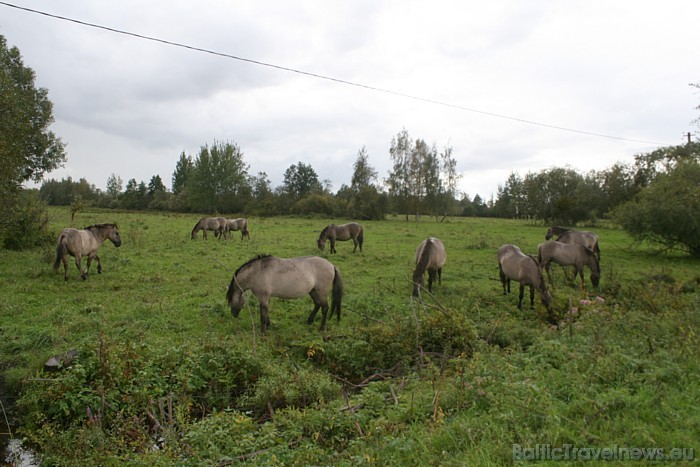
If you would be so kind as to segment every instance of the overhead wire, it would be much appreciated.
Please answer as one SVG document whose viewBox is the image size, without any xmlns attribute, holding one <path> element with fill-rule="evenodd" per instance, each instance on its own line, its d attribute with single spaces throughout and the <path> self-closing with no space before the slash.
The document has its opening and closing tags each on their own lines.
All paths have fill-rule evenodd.
<svg viewBox="0 0 700 467">
<path fill-rule="evenodd" d="M 364 89 L 441 106 L 502 119 L 563 131 L 597 137 L 637 143 L 663 146 L 667 144 L 657 142 L 640 140 L 577 129 L 512 116 L 478 109 L 451 103 L 382 88 L 325 75 L 284 66 L 190 45 L 101 25 L 59 15 L 0 1 L 1 5 L 48 17 L 114 33 L 185 49 L 270 68 Z"/>
</svg>

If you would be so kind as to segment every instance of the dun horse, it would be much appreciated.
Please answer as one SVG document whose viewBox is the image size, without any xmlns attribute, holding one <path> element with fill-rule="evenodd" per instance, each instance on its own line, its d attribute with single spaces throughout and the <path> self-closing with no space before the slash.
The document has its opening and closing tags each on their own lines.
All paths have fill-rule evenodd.
<svg viewBox="0 0 700 467">
<path fill-rule="evenodd" d="M 98 273 L 102 272 L 101 262 L 97 252 L 104 241 L 108 239 L 118 248 L 121 244 L 121 239 L 117 224 L 95 224 L 87 227 L 81 230 L 70 228 L 64 229 L 58 237 L 56 249 L 56 259 L 54 263 L 54 270 L 58 270 L 60 263 L 63 262 L 64 268 L 64 280 L 68 281 L 68 261 L 67 256 L 70 255 L 75 258 L 75 263 L 83 280 L 87 279 L 92 260 L 96 258 L 98 266 Z M 83 256 L 87 256 L 87 263 L 85 271 L 83 271 L 81 261 Z"/>
<path fill-rule="evenodd" d="M 419 291 L 423 286 L 423 277 L 426 270 L 428 271 L 428 289 L 432 294 L 432 285 L 437 275 L 438 283 L 441 283 L 442 268 L 446 261 L 446 253 L 442 241 L 434 237 L 429 237 L 425 240 L 423 240 L 416 250 L 416 267 L 413 274 L 413 296 L 419 296 Z"/>
<path fill-rule="evenodd" d="M 546 270 L 550 285 L 553 285 L 551 274 L 551 263 L 553 262 L 563 266 L 575 265 L 576 271 L 574 277 L 580 276 L 581 280 L 581 286 L 585 288 L 584 270 L 584 266 L 588 266 L 591 271 L 590 279 L 594 287 L 598 286 L 601 276 L 598 258 L 591 249 L 579 244 L 569 244 L 556 241 L 549 241 L 538 245 L 538 258 L 541 268 Z"/>
<path fill-rule="evenodd" d="M 241 241 L 245 236 L 250 240 L 250 235 L 248 229 L 248 224 L 247 219 L 243 218 L 239 218 L 237 219 L 226 219 L 226 227 L 225 232 L 227 239 L 230 235 L 230 232 L 235 231 L 241 231 Z"/>
<path fill-rule="evenodd" d="M 325 247 L 326 240 L 330 240 L 330 253 L 336 253 L 335 244 L 336 241 L 346 241 L 352 239 L 354 244 L 353 254 L 357 250 L 358 245 L 362 253 L 363 239 L 363 228 L 360 224 L 353 222 L 339 225 L 334 224 L 330 224 L 323 229 L 317 241 L 318 248 L 323 251 Z"/>
<path fill-rule="evenodd" d="M 262 332 L 265 333 L 270 324 L 268 309 L 270 296 L 285 299 L 294 299 L 309 294 L 315 306 L 307 319 L 307 324 L 312 324 L 319 309 L 323 310 L 320 329 L 324 329 L 329 308 L 328 295 L 330 291 L 332 296 L 330 317 L 337 311 L 337 320 L 340 321 L 342 299 L 344 292 L 344 284 L 339 270 L 331 263 L 323 258 L 310 256 L 285 259 L 267 255 L 260 255 L 243 264 L 235 273 L 228 288 L 226 297 L 234 317 L 238 316 L 245 303 L 244 294 L 245 290 L 251 290 L 260 302 L 260 316 Z"/>
<path fill-rule="evenodd" d="M 587 231 L 578 231 L 567 228 L 557 226 L 553 226 L 548 229 L 545 239 L 550 240 L 553 236 L 557 235 L 556 241 L 569 244 L 580 244 L 592 250 L 600 261 L 601 255 L 598 242 L 599 239 L 597 234 Z"/>
<path fill-rule="evenodd" d="M 191 239 L 195 239 L 200 229 L 203 233 L 203 238 L 208 240 L 207 234 L 207 230 L 214 231 L 216 237 L 222 237 L 226 230 L 226 219 L 223 217 L 214 217 L 210 218 L 201 218 L 195 225 L 192 231 L 191 235 Z"/>
<path fill-rule="evenodd" d="M 517 246 L 508 244 L 499 248 L 497 255 L 499 266 L 500 279 L 503 287 L 503 294 L 510 293 L 510 280 L 516 280 L 520 283 L 519 294 L 518 308 L 522 310 L 522 304 L 524 293 L 524 288 L 527 284 L 530 288 L 530 306 L 534 309 L 534 290 L 537 289 L 546 308 L 550 309 L 551 296 L 547 290 L 543 275 L 539 265 L 536 259 L 529 255 L 525 255 Z"/>
</svg>

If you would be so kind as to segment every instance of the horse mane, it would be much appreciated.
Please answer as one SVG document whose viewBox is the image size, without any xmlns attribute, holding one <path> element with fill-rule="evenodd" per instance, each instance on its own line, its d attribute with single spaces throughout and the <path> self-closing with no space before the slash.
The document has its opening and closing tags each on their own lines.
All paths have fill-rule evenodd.
<svg viewBox="0 0 700 467">
<path fill-rule="evenodd" d="M 234 277 L 238 275 L 240 271 L 253 263 L 257 261 L 262 261 L 268 258 L 272 258 L 273 256 L 269 254 L 258 254 L 244 263 L 235 271 L 234 276 Z"/>
<path fill-rule="evenodd" d="M 552 231 L 555 236 L 556 234 L 558 238 L 574 231 L 570 228 L 569 228 L 558 226 L 552 226 Z"/>
<path fill-rule="evenodd" d="M 100 224 L 93 224 L 84 228 L 83 230 L 100 229 L 106 228 L 109 227 L 118 228 L 116 223 L 102 223 Z"/>
<path fill-rule="evenodd" d="M 329 224 L 322 230 L 320 234 L 319 239 L 320 240 L 323 238 L 327 238 L 330 232 L 330 230 L 333 225 L 334 224 Z"/>
<path fill-rule="evenodd" d="M 434 243 L 432 239 L 428 239 L 422 252 L 416 267 L 416 274 L 420 274 L 422 275 L 425 271 L 430 260 L 434 247 Z"/>
</svg>

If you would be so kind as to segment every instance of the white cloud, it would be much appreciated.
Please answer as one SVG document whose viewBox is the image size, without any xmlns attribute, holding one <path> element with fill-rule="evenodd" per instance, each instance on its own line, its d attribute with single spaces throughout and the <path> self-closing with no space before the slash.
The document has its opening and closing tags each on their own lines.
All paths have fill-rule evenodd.
<svg viewBox="0 0 700 467">
<path fill-rule="evenodd" d="M 348 182 L 357 151 L 365 145 L 373 165 L 384 179 L 390 167 L 388 151 L 392 138 L 402 129 L 441 148 L 452 145 L 466 192 L 489 198 L 512 170 L 523 174 L 555 166 L 568 166 L 583 171 L 603 169 L 618 161 L 631 161 L 634 154 L 653 150 L 657 145 L 623 140 L 653 141 L 663 145 L 680 144 L 697 114 L 697 96 L 687 84 L 700 82 L 700 63 L 693 57 L 700 39 L 700 3 L 691 0 L 594 2 L 586 1 L 442 1 L 334 2 L 307 0 L 298 2 L 132 1 L 97 3 L 80 0 L 62 2 L 15 0 L 17 5 L 122 30 L 383 89 L 386 93 L 96 29 L 0 5 L 0 34 L 20 49 L 26 65 L 36 70 L 38 85 L 48 88 L 56 119 L 54 130 L 68 143 L 68 166 L 48 176 L 83 178 L 103 188 L 110 174 L 147 181 L 157 173 L 168 184 L 181 151 L 194 155 L 202 145 L 231 140 L 241 147 L 253 174 L 264 170 L 275 185 L 281 183 L 285 168 L 301 160 L 312 164 L 321 179 L 330 179 L 335 189 Z M 620 138 L 605 138 L 487 115 L 482 112 Z M 441 105 L 394 94 L 403 94 L 447 104 Z"/>
</svg>

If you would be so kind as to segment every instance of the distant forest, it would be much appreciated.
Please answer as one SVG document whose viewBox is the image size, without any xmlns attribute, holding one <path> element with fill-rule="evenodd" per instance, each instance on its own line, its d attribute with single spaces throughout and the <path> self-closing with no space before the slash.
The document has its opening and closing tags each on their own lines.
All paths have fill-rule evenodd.
<svg viewBox="0 0 700 467">
<path fill-rule="evenodd" d="M 700 143 L 692 142 L 685 145 L 662 148 L 650 153 L 636 155 L 633 164 L 616 164 L 605 170 L 580 173 L 567 167 L 557 167 L 522 175 L 513 171 L 499 186 L 495 198 L 487 200 L 477 195 L 471 199 L 457 190 L 458 177 L 450 147 L 440 151 L 421 140 L 412 140 L 404 130 L 393 139 L 390 153 L 394 167 L 383 181 L 368 163 L 368 154 L 364 148 L 358 151 L 350 186 L 344 185 L 334 194 L 321 182 L 312 166 L 303 162 L 291 165 L 285 172 L 283 184 L 274 188 L 265 172 L 249 175 L 242 151 L 235 143 L 225 142 L 202 147 L 195 157 L 181 154 L 172 174 L 172 189 L 168 191 L 160 175 L 153 175 L 148 182 L 128 179 L 125 185 L 120 175 L 111 174 L 105 192 L 84 179 L 46 180 L 39 190 L 40 198 L 49 205 L 70 205 L 79 210 L 88 206 L 133 210 L 150 210 L 266 216 L 287 215 L 318 215 L 356 219 L 382 219 L 388 214 L 435 217 L 438 222 L 448 216 L 469 216 L 531 219 L 560 224 L 595 223 L 597 219 L 611 217 L 617 208 L 628 202 L 659 178 L 669 174 L 684 160 L 697 164 L 700 159 Z"/>
</svg>

